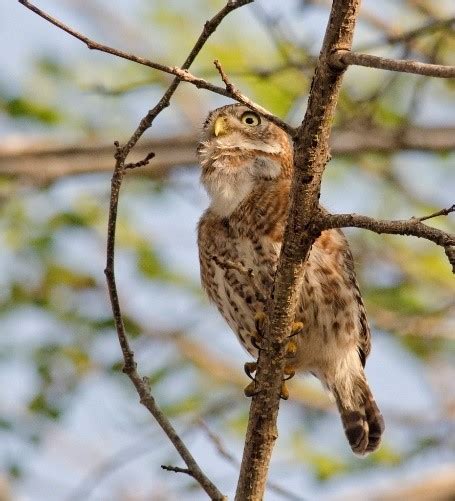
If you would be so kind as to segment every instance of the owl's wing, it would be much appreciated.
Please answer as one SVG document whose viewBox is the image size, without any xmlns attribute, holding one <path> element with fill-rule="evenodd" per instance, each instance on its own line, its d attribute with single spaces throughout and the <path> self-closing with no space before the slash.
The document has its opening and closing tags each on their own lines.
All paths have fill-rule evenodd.
<svg viewBox="0 0 455 501">
<path fill-rule="evenodd" d="M 371 335 L 367 319 L 365 307 L 361 295 L 355 273 L 353 257 L 348 245 L 346 241 L 346 245 L 343 251 L 344 256 L 343 263 L 349 283 L 354 293 L 355 300 L 357 304 L 358 318 L 360 326 L 359 341 L 358 351 L 363 366 L 365 366 L 366 359 L 371 351 Z"/>
</svg>

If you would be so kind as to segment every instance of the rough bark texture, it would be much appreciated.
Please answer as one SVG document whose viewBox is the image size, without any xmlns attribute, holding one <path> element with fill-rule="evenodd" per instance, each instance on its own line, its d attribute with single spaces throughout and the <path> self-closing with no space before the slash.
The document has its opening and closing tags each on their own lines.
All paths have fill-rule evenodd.
<svg viewBox="0 0 455 501">
<path fill-rule="evenodd" d="M 313 222 L 318 206 L 322 173 L 329 158 L 329 137 L 343 72 L 329 64 L 330 55 L 337 50 L 350 50 L 356 18 L 361 0 L 334 0 L 321 52 L 312 83 L 306 115 L 294 138 L 295 160 L 295 171 L 291 199 L 290 215 L 285 233 L 284 242 L 269 308 L 270 325 L 259 356 L 256 377 L 259 391 L 253 398 L 251 407 L 244 452 L 236 496 L 237 501 L 260 501 L 263 497 L 272 450 L 278 434 L 276 427 L 284 365 L 284 348 L 293 321 L 298 292 L 301 284 L 303 264 L 319 231 Z"/>
</svg>

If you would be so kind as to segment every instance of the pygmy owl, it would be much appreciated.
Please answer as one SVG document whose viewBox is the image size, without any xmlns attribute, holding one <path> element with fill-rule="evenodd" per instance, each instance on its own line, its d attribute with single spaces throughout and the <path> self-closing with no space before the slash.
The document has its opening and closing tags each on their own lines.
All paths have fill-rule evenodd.
<svg viewBox="0 0 455 501">
<path fill-rule="evenodd" d="M 258 320 L 265 314 L 266 301 L 271 293 L 289 207 L 291 178 L 293 170 L 293 151 L 290 139 L 280 128 L 242 105 L 229 105 L 215 110 L 209 114 L 203 128 L 202 139 L 198 147 L 198 156 L 202 167 L 201 180 L 211 199 L 210 205 L 201 218 L 198 227 L 198 240 L 202 285 L 241 343 L 252 356 L 257 357 Z M 309 372 L 316 376 L 332 393 L 336 401 L 347 438 L 353 451 L 361 455 L 373 451 L 379 446 L 385 423 L 369 388 L 364 371 L 365 362 L 370 350 L 370 334 L 365 311 L 353 268 L 353 259 L 344 235 L 338 230 L 327 230 L 315 241 L 306 264 L 294 325 L 298 326 L 298 333 L 292 337 L 292 348 L 287 352 L 286 373 Z"/>
</svg>

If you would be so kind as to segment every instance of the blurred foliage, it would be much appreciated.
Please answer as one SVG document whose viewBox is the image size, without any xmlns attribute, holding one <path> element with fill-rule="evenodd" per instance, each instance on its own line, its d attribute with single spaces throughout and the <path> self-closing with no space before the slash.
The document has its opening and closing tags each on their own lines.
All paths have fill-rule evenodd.
<svg viewBox="0 0 455 501">
<path fill-rule="evenodd" d="M 28 485 L 23 478 L 33 476 L 29 461 L 48 447 L 49 435 L 58 435 L 84 403 L 86 389 L 102 381 L 96 402 L 113 401 L 107 412 L 115 424 L 100 425 L 100 437 L 108 429 L 149 430 L 149 417 L 137 410 L 137 397 L 124 377 L 103 276 L 109 176 L 89 176 L 62 180 L 47 188 L 33 187 L 25 179 L 0 179 L 0 239 L 2 250 L 0 265 L 0 378 L 5 390 L 4 406 L 0 407 L 0 436 L 17 444 L 6 449 L 0 460 L 18 491 Z M 172 342 L 182 333 L 198 342 L 204 354 L 204 321 L 215 317 L 202 298 L 195 270 L 186 270 L 172 252 L 182 245 L 178 227 L 146 224 L 143 211 L 157 211 L 165 217 L 179 196 L 191 205 L 192 196 L 198 196 L 196 175 L 190 175 L 189 189 L 184 190 L 177 175 L 155 182 L 142 179 L 125 184 L 119 215 L 117 264 L 125 324 L 141 364 L 164 411 L 184 429 L 202 416 L 239 452 L 248 417 L 248 404 L 236 386 L 216 383 L 209 372 L 203 372 Z M 78 47 L 79 51 L 30 50 L 33 59 L 13 92 L 6 85 L 7 75 L 0 76 L 0 106 L 7 133 L 63 135 L 68 138 L 125 138 L 168 83 L 170 77 Z M 433 245 L 399 237 L 384 237 L 353 230 L 349 234 L 372 323 L 378 328 L 374 336 L 391 336 L 398 356 L 407 353 L 423 381 L 441 363 L 454 363 L 455 347 L 453 335 L 455 286 L 444 253 Z M 263 6 L 268 13 L 244 8 L 225 21 L 204 49 L 194 66 L 194 73 L 220 83 L 212 62 L 216 57 L 241 90 L 263 106 L 296 122 L 302 118 L 312 74 L 311 60 L 318 55 L 327 11 L 315 2 L 289 2 L 282 15 L 276 4 Z M 361 153 L 355 156 L 334 158 L 328 169 L 324 186 L 328 204 L 343 211 L 352 209 L 385 218 L 428 214 L 453 202 L 453 153 L 430 153 L 421 160 L 417 152 Z M 288 468 L 308 470 L 317 482 L 324 483 L 362 471 L 391 470 L 433 451 L 454 455 L 455 443 L 441 441 L 433 429 L 449 420 L 453 436 L 453 415 L 445 415 L 445 396 L 438 393 L 437 422 L 430 427 L 404 425 L 385 409 L 392 437 L 407 432 L 406 446 L 387 438 L 381 449 L 362 462 L 348 453 L 336 416 L 298 403 L 282 409 L 282 414 L 306 408 L 304 418 L 288 417 L 279 446 Z M 409 124 L 430 122 L 443 128 L 447 120 L 446 106 L 454 97 L 454 83 L 354 68 L 346 73 L 334 127 L 365 130 L 373 125 L 400 131 Z M 106 2 L 93 2 L 99 16 L 93 18 L 86 33 L 95 38 L 94 25 L 109 33 L 111 45 L 122 48 L 128 43 L 133 52 L 174 65 L 183 61 L 204 20 L 223 4 L 222 0 L 140 2 L 125 11 L 114 12 Z M 374 2 L 364 1 L 365 17 L 360 21 L 358 45 L 369 44 L 371 53 L 413 58 L 440 64 L 453 64 L 455 41 L 451 28 L 438 29 L 405 43 L 387 47 L 378 24 L 385 23 L 393 34 L 451 14 L 450 9 L 428 15 L 413 1 L 378 9 Z M 220 98 L 183 85 L 156 133 L 183 132 L 197 128 L 207 110 L 220 103 Z M 330 453 L 320 445 L 316 427 L 325 422 L 343 445 Z M 88 3 L 73 1 L 73 6 L 83 21 L 95 15 Z M 435 220 L 432 224 L 454 229 L 450 220 Z M 229 360 L 234 368 L 241 368 L 241 362 L 237 354 Z M 220 341 L 219 351 L 228 359 L 231 354 Z M 89 457 L 92 438 L 81 446 Z M 45 33 L 54 28 L 42 23 L 37 27 Z M 92 401 L 93 422 L 100 418 Z M 23 44 L 31 49 L 33 34 Z M 105 460 L 116 448 L 107 446 Z M 434 2 L 427 1 L 427 10 L 435 9 Z"/>
</svg>

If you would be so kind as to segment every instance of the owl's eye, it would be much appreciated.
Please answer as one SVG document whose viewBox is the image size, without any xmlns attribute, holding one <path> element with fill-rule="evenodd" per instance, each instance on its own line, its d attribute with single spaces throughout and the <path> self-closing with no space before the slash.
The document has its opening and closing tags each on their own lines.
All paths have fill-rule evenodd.
<svg viewBox="0 0 455 501">
<path fill-rule="evenodd" d="M 250 126 L 256 126 L 260 125 L 261 121 L 260 117 L 256 113 L 250 112 L 246 112 L 242 115 L 241 119 L 242 123 L 243 123 Z"/>
</svg>

